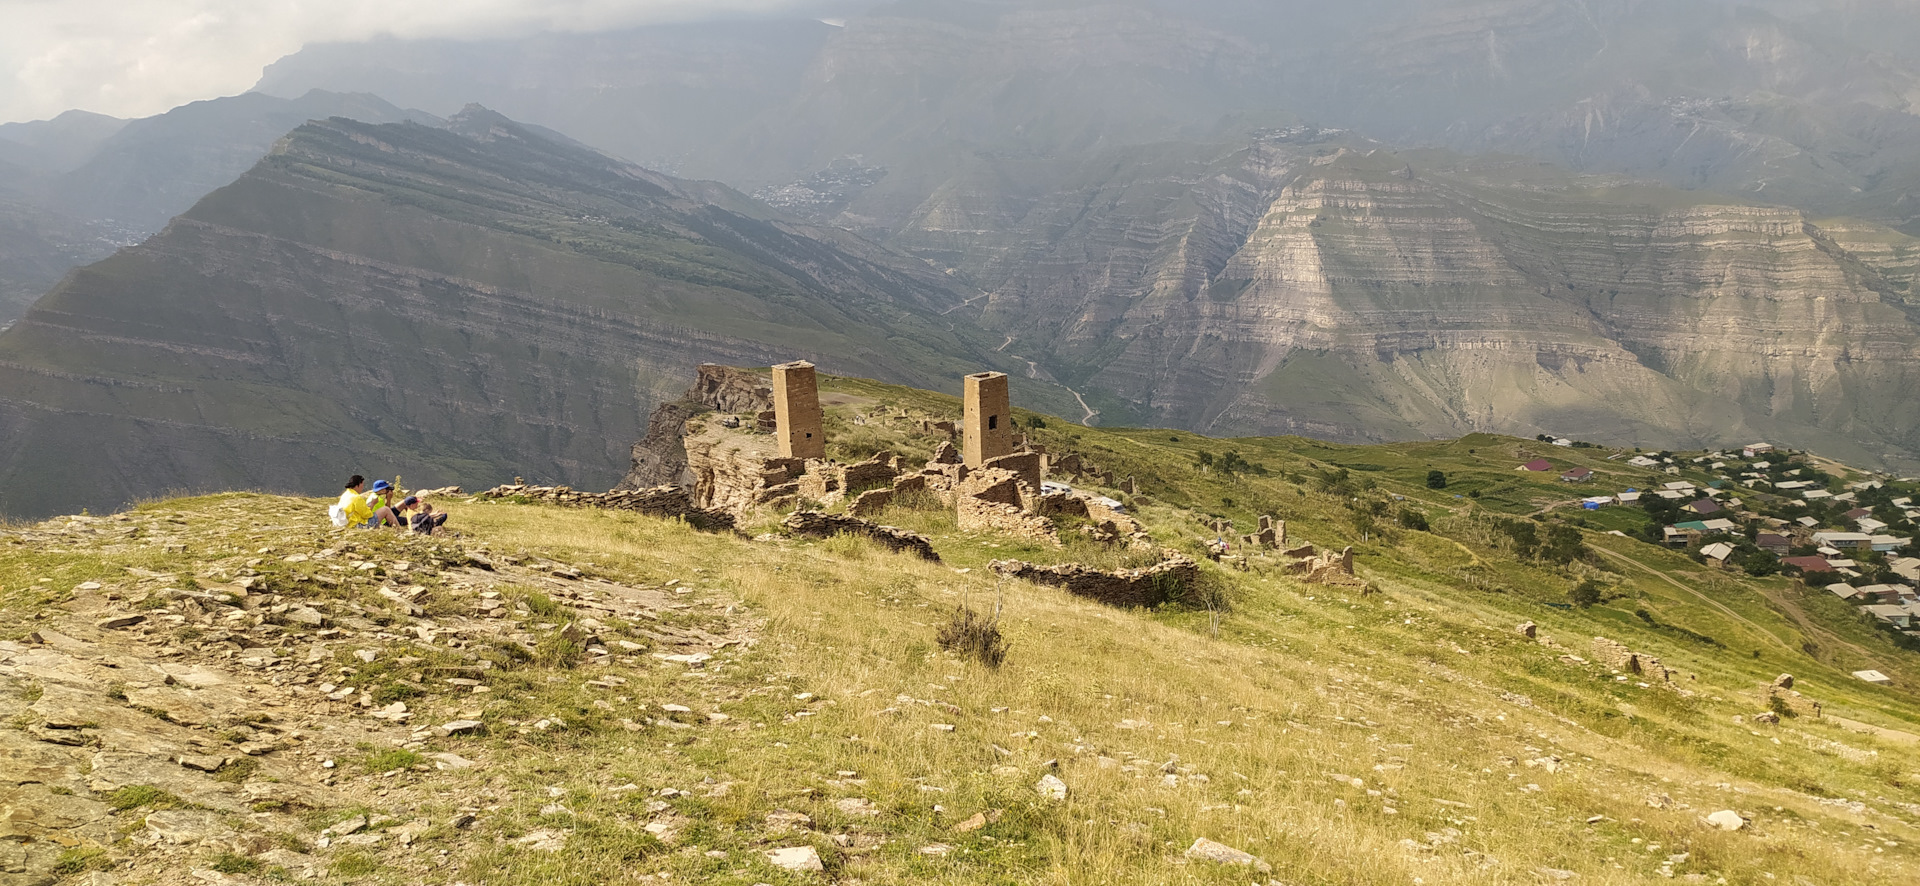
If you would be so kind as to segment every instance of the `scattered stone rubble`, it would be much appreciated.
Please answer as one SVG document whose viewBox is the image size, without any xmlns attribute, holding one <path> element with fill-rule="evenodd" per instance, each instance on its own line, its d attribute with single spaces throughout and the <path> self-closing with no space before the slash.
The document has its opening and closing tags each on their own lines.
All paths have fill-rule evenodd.
<svg viewBox="0 0 1920 886">
<path fill-rule="evenodd" d="M 23 640 L 0 641 L 0 720 L 22 725 L 0 732 L 0 884 L 52 883 L 64 851 L 102 852 L 99 860 L 145 872 L 176 872 L 181 883 L 213 853 L 233 853 L 302 878 L 322 876 L 334 850 L 398 848 L 440 823 L 386 811 L 396 780 L 345 772 L 334 760 L 357 759 L 366 745 L 419 750 L 433 769 L 466 769 L 485 764 L 433 748 L 443 737 L 480 730 L 495 663 L 486 653 L 510 646 L 533 652 L 542 634 L 559 631 L 581 644 L 584 665 L 643 662 L 645 654 L 703 658 L 747 639 L 744 633 L 720 636 L 664 618 L 688 607 L 670 589 L 629 586 L 592 577 L 579 566 L 493 551 L 467 539 L 329 530 L 321 514 L 298 526 L 271 525 L 254 507 L 235 505 L 195 523 L 163 513 L 65 518 L 0 533 L 5 541 L 112 555 L 144 548 L 195 554 L 195 573 L 160 573 L 129 566 L 123 579 L 80 583 L 66 603 L 43 611 Z M 545 624 L 518 599 L 535 591 L 572 611 L 566 626 Z M 473 709 L 444 725 L 414 721 L 436 696 Z M 356 807 L 373 811 L 322 830 L 312 821 L 325 810 Z M 413 698 L 387 703 L 374 695 L 396 679 Z M 408 650 L 463 664 L 408 672 L 423 661 Z M 376 661 L 400 667 L 370 681 L 356 674 Z M 485 810 L 472 806 L 444 824 L 464 828 Z M 212 554 L 217 536 L 252 553 Z M 273 835 L 302 835 L 298 851 Z"/>
<path fill-rule="evenodd" d="M 1170 549 L 1162 551 L 1162 561 L 1150 567 L 1115 571 L 1104 571 L 1077 564 L 1043 566 L 1017 560 L 994 560 L 988 568 L 997 574 L 1061 588 L 1075 595 L 1118 607 L 1151 607 L 1165 602 L 1178 593 L 1193 586 L 1199 575 L 1198 563 L 1183 554 Z"/>
</svg>

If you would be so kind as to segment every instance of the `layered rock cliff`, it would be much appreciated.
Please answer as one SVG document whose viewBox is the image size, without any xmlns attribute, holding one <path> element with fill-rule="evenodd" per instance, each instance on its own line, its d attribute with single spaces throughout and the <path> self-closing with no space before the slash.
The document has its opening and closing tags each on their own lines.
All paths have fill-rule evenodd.
<svg viewBox="0 0 1920 886">
<path fill-rule="evenodd" d="M 1043 199 L 1007 236 L 938 227 L 939 210 L 898 242 L 952 258 L 991 289 L 983 319 L 1015 336 L 1009 352 L 1028 354 L 1066 383 L 1115 393 L 1142 418 L 1220 433 L 1302 433 L 1348 439 L 1384 439 L 1490 430 L 1530 435 L 1547 431 L 1639 445 L 1730 444 L 1764 436 L 1861 457 L 1905 459 L 1920 448 L 1920 415 L 1898 392 L 1920 379 L 1920 333 L 1908 313 L 1915 240 L 1865 222 L 1815 223 L 1797 211 L 1707 198 L 1628 182 L 1568 175 L 1535 164 L 1391 150 L 1305 132 L 1229 152 L 1130 151 L 1089 166 L 1087 177 Z"/>
</svg>

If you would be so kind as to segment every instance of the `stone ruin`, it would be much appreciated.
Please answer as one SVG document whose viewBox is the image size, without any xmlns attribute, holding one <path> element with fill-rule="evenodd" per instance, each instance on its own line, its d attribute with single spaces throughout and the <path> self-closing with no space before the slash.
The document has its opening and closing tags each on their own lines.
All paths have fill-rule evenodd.
<svg viewBox="0 0 1920 886">
<path fill-rule="evenodd" d="M 990 461 L 1014 452 L 1008 375 L 998 372 L 981 372 L 965 376 L 963 382 L 963 452 L 965 465 L 975 468 L 988 467 Z"/>
<path fill-rule="evenodd" d="M 1823 713 L 1822 703 L 1809 697 L 1794 689 L 1795 681 L 1791 674 L 1781 674 L 1762 691 L 1759 699 L 1763 709 L 1770 713 L 1782 707 L 1796 716 L 1808 717 L 1816 719 L 1821 718 Z"/>
<path fill-rule="evenodd" d="M 824 509 L 845 502 L 846 516 L 860 520 L 876 517 L 908 495 L 953 509 L 960 530 L 1003 534 L 1057 545 L 1062 543 L 1052 517 L 1066 516 L 1088 520 L 1082 531 L 1097 542 L 1153 551 L 1154 545 L 1139 522 L 1083 493 L 1045 493 L 1044 483 L 1052 466 L 1047 450 L 1014 432 L 1007 375 L 980 372 L 964 378 L 963 421 L 921 422 L 922 428 L 945 435 L 926 464 L 915 466 L 886 451 L 850 465 L 824 457 L 826 437 L 813 365 L 799 361 L 773 367 L 770 385 L 761 373 L 705 364 L 683 398 L 655 409 L 645 439 L 634 448 L 634 469 L 615 492 L 638 495 L 667 483 L 685 489 L 689 508 L 731 514 L 737 521 L 770 508 Z M 1056 461 L 1067 473 L 1116 487 L 1116 477 L 1069 453 Z M 770 415 L 773 434 L 754 433 Z M 563 500 L 588 503 L 570 491 Z M 751 428 L 741 418 L 755 416 Z"/>
<path fill-rule="evenodd" d="M 1271 515 L 1263 515 L 1259 517 L 1258 529 L 1255 533 L 1242 536 L 1242 541 L 1247 547 L 1271 550 L 1283 549 L 1287 543 L 1286 526 L 1285 521 L 1276 521 Z"/>
<path fill-rule="evenodd" d="M 565 486 L 545 486 L 509 483 L 476 494 L 481 499 L 498 499 L 521 498 L 564 506 L 636 511 L 647 516 L 684 519 L 697 528 L 711 531 L 730 530 L 735 527 L 735 517 L 728 512 L 697 507 L 687 490 L 672 485 L 639 490 L 615 490 L 603 493 L 580 492 Z"/>
<path fill-rule="evenodd" d="M 870 539 L 895 552 L 911 553 L 926 561 L 937 563 L 942 561 L 926 537 L 897 527 L 883 526 L 858 518 L 802 510 L 794 512 L 783 521 L 783 525 L 795 535 L 817 538 L 827 538 L 841 534 L 854 535 Z"/>
<path fill-rule="evenodd" d="M 1615 671 L 1644 676 L 1651 680 L 1664 683 L 1672 681 L 1672 673 L 1657 658 L 1632 651 L 1623 644 L 1603 637 L 1593 638 L 1592 653 L 1599 663 Z"/>
<path fill-rule="evenodd" d="M 1165 602 L 1194 585 L 1199 577 L 1199 567 L 1195 561 L 1173 549 L 1165 549 L 1159 563 L 1146 568 L 1112 571 L 1100 570 L 1078 564 L 1043 566 L 1017 560 L 994 560 L 988 568 L 998 575 L 1026 580 L 1063 589 L 1072 594 L 1109 605 L 1126 608 L 1155 606 Z"/>
<path fill-rule="evenodd" d="M 818 395 L 815 365 L 804 360 L 772 366 L 775 433 L 779 456 L 783 458 L 824 459 L 826 438 L 823 413 Z"/>
</svg>

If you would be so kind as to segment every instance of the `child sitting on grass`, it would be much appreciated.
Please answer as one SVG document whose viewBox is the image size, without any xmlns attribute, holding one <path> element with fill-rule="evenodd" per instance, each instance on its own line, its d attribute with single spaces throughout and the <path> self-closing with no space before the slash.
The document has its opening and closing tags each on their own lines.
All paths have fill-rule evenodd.
<svg viewBox="0 0 1920 886">
<path fill-rule="evenodd" d="M 410 496 L 399 503 L 396 509 L 403 513 L 417 507 L 421 512 L 410 515 L 410 522 L 413 533 L 432 535 L 444 524 L 448 516 L 445 512 L 436 513 L 432 505 L 421 501 L 418 497 Z"/>
</svg>

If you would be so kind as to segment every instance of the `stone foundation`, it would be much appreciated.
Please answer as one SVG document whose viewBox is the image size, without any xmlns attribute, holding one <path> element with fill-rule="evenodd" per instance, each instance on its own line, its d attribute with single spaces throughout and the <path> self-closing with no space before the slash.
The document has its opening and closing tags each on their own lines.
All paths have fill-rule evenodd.
<svg viewBox="0 0 1920 886">
<path fill-rule="evenodd" d="M 1596 661 L 1613 670 L 1645 676 L 1650 680 L 1669 682 L 1672 673 L 1656 658 L 1632 651 L 1623 644 L 1603 637 L 1594 637 L 1592 651 Z"/>
<path fill-rule="evenodd" d="M 710 531 L 731 530 L 735 525 L 735 516 L 724 511 L 701 508 L 695 505 L 687 490 L 673 486 L 662 486 L 641 490 L 618 489 L 604 493 L 580 492 L 565 486 L 539 486 L 514 484 L 499 486 L 477 494 L 480 499 L 496 499 L 522 497 L 531 500 L 571 507 L 587 507 L 634 511 L 653 517 L 684 519 L 697 528 Z"/>
<path fill-rule="evenodd" d="M 795 535 L 825 539 L 842 533 L 870 539 L 895 552 L 914 554 L 924 560 L 936 563 L 942 562 L 928 539 L 916 533 L 895 527 L 882 526 L 862 519 L 813 511 L 797 511 L 783 520 L 783 525 Z"/>
<path fill-rule="evenodd" d="M 1161 562 L 1150 567 L 1109 572 L 1075 564 L 1041 566 L 1017 560 L 995 560 L 988 566 L 996 574 L 1061 588 L 1074 595 L 1123 608 L 1155 606 L 1165 602 L 1175 594 L 1192 586 L 1199 576 L 1199 567 L 1195 561 L 1175 551 L 1166 550 Z"/>
</svg>

